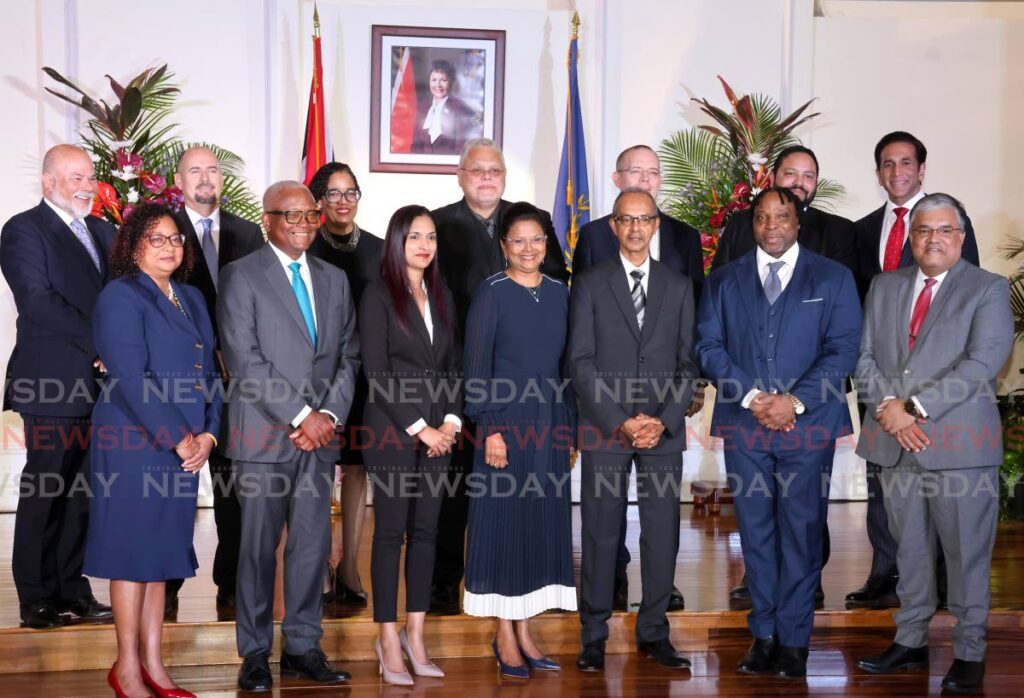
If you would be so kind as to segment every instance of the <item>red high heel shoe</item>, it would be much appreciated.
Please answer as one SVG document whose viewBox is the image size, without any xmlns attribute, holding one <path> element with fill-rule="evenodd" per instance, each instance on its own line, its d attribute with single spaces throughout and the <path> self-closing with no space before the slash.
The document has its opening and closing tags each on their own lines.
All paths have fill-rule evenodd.
<svg viewBox="0 0 1024 698">
<path fill-rule="evenodd" d="M 108 684 L 114 691 L 116 698 L 128 698 L 127 694 L 123 692 L 118 681 L 115 670 L 116 664 L 109 670 L 107 678 Z"/>
<path fill-rule="evenodd" d="M 153 680 L 144 667 L 140 665 L 142 678 L 147 687 L 154 691 L 158 698 L 197 698 L 196 694 L 185 689 L 179 688 L 163 688 Z"/>
</svg>

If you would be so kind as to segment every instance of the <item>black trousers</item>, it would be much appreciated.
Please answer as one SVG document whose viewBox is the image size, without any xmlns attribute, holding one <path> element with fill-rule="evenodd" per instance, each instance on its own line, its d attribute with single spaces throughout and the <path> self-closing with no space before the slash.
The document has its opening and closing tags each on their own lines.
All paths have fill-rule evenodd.
<svg viewBox="0 0 1024 698">
<path fill-rule="evenodd" d="M 623 514 L 626 504 L 630 465 L 635 461 L 637 469 L 637 489 L 641 528 L 640 540 L 642 599 L 636 623 L 637 642 L 650 642 L 669 638 L 669 626 L 666 613 L 673 584 L 679 540 L 679 502 L 682 473 L 682 453 L 663 455 L 584 452 L 582 457 L 581 488 L 582 525 L 581 596 L 582 643 L 605 642 L 609 634 L 607 622 L 612 612 L 615 576 L 616 553 L 620 543 Z"/>
<path fill-rule="evenodd" d="M 89 419 L 23 415 L 27 461 L 21 476 L 12 555 L 12 570 L 19 601 L 24 606 L 46 599 L 71 600 L 91 594 L 91 586 L 82 573 L 89 512 L 88 450 L 92 424 Z M 93 493 L 102 497 L 102 491 Z"/>
<path fill-rule="evenodd" d="M 457 485 L 450 496 L 445 496 L 441 505 L 440 519 L 438 525 L 435 562 L 432 585 L 439 588 L 456 587 L 461 583 L 465 570 L 465 545 L 469 503 L 466 488 L 466 477 L 471 473 L 474 455 L 474 444 L 470 439 L 460 438 L 452 455 L 449 468 L 449 477 L 458 479 Z M 476 433 L 475 426 L 471 421 L 465 420 L 463 433 Z"/>
<path fill-rule="evenodd" d="M 373 491 L 374 528 L 371 555 L 371 576 L 374 621 L 379 623 L 396 622 L 401 550 L 404 541 L 406 545 L 405 570 L 406 592 L 406 612 L 425 612 L 429 609 L 439 518 L 441 513 L 445 479 L 450 458 L 428 458 L 423 447 L 406 452 L 383 454 L 369 452 L 364 454 Z"/>
<path fill-rule="evenodd" d="M 231 460 L 217 453 L 211 453 L 209 462 L 212 484 L 213 505 L 217 535 L 217 544 L 212 570 L 213 580 L 219 590 L 228 593 L 234 593 L 236 584 L 241 534 L 241 510 L 237 494 L 235 475 Z M 166 582 L 167 594 L 176 594 L 183 584 L 183 579 L 173 579 Z"/>
</svg>

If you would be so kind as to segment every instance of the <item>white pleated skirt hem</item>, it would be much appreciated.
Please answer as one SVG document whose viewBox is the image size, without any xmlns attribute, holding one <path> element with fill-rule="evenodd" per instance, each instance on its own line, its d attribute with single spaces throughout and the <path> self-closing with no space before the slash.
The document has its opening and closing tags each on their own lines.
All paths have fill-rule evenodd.
<svg viewBox="0 0 1024 698">
<path fill-rule="evenodd" d="M 466 589 L 463 599 L 463 609 L 466 614 L 479 617 L 493 617 L 510 620 L 524 620 L 551 609 L 561 609 L 567 611 L 577 611 L 577 599 L 575 587 L 555 584 L 546 586 L 521 596 L 514 597 L 497 594 L 474 594 Z"/>
</svg>

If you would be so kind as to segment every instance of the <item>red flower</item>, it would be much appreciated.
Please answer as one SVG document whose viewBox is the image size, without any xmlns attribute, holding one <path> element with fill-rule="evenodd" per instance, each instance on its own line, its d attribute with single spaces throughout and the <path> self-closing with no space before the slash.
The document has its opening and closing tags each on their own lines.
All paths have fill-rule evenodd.
<svg viewBox="0 0 1024 698">
<path fill-rule="evenodd" d="M 97 182 L 97 190 L 93 202 L 93 208 L 90 215 L 104 218 L 104 214 L 117 223 L 121 223 L 121 205 L 116 191 L 113 186 L 105 182 Z"/>
<path fill-rule="evenodd" d="M 156 173 L 143 173 L 141 177 L 141 183 L 146 189 L 155 194 L 160 194 L 166 188 L 166 181 L 164 177 Z"/>
<path fill-rule="evenodd" d="M 731 197 L 731 201 L 740 201 L 748 199 L 751 192 L 751 188 L 748 182 L 740 182 L 735 185 Z"/>
<path fill-rule="evenodd" d="M 118 170 L 124 170 L 126 166 L 130 166 L 136 171 L 140 171 L 142 167 L 143 163 L 142 159 L 137 155 L 129 152 L 122 148 L 117 151 L 115 159 Z"/>
<path fill-rule="evenodd" d="M 711 215 L 708 222 L 710 227 L 716 229 L 720 228 L 725 224 L 726 213 L 724 209 L 720 209 Z"/>
</svg>

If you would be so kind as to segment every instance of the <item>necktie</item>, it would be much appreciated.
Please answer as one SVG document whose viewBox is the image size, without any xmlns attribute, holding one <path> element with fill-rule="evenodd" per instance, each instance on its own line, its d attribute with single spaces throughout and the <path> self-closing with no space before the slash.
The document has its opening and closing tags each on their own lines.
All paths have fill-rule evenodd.
<svg viewBox="0 0 1024 698">
<path fill-rule="evenodd" d="M 930 278 L 925 278 L 925 285 L 915 303 L 912 313 L 909 331 L 909 348 L 913 350 L 917 338 L 928 312 L 932 296 L 932 288 L 937 280 Z"/>
<path fill-rule="evenodd" d="M 769 271 L 763 286 L 766 297 L 770 305 L 774 305 L 782 292 L 781 280 L 778 275 L 779 270 L 785 262 L 779 261 L 768 263 Z"/>
<path fill-rule="evenodd" d="M 217 288 L 218 282 L 218 259 L 216 246 L 212 236 L 212 220 L 209 218 L 203 218 L 199 221 L 203 229 L 202 251 L 215 289 Z"/>
<path fill-rule="evenodd" d="M 292 272 L 292 288 L 297 300 L 299 308 L 305 322 L 309 336 L 314 347 L 316 347 L 317 340 L 317 336 L 313 310 L 308 290 L 300 274 L 301 263 L 297 262 L 293 262 L 287 266 Z"/>
<path fill-rule="evenodd" d="M 493 239 L 495 230 L 495 223 L 494 218 L 484 221 L 485 228 L 487 233 L 489 237 Z"/>
<path fill-rule="evenodd" d="M 906 207 L 898 207 L 893 210 L 896 216 L 896 220 L 891 228 L 885 249 L 882 271 L 886 272 L 898 269 L 904 243 L 905 235 L 905 227 L 904 218 L 908 211 Z"/>
<path fill-rule="evenodd" d="M 71 229 L 76 237 L 85 248 L 97 270 L 102 273 L 100 258 L 94 243 L 84 223 L 78 219 L 73 219 L 71 223 Z"/>
<path fill-rule="evenodd" d="M 630 276 L 634 279 L 634 283 L 631 292 L 632 303 L 636 314 L 638 324 L 642 329 L 646 300 L 646 296 L 641 281 L 644 276 L 644 272 L 638 269 L 636 269 L 630 272 Z"/>
</svg>

